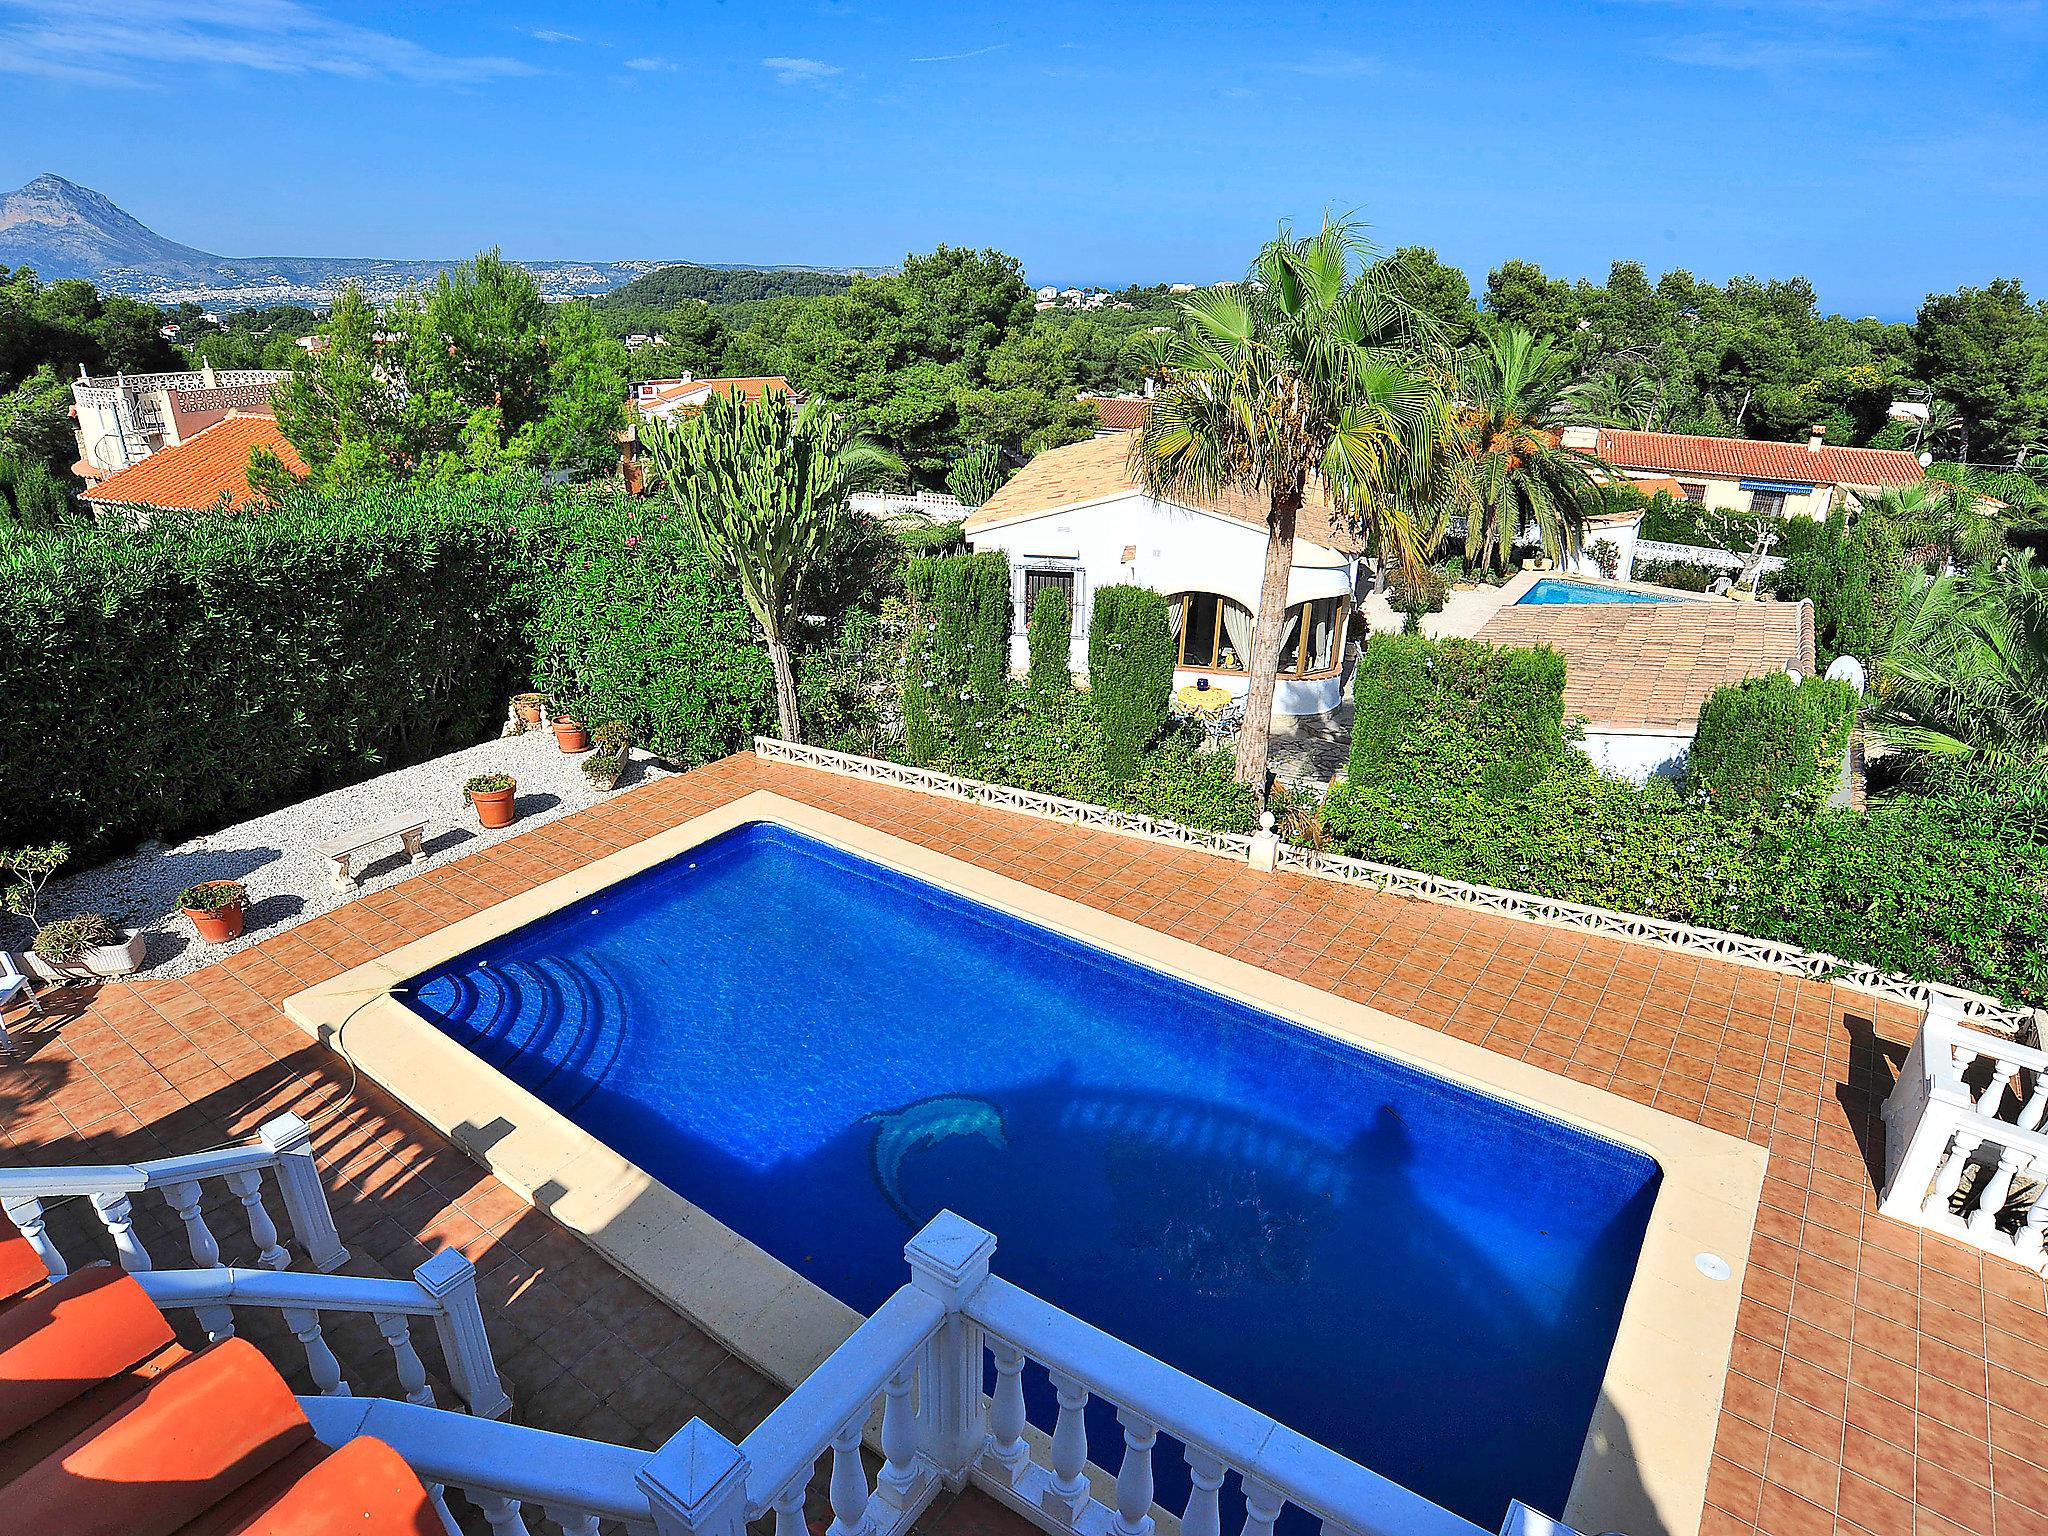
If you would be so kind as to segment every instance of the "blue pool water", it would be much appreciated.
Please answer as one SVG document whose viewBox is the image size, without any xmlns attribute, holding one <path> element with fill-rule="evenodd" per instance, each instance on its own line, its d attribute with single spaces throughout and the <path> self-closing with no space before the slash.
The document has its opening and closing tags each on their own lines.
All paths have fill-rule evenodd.
<svg viewBox="0 0 2048 1536">
<path fill-rule="evenodd" d="M 1674 600 L 1663 596 L 1550 577 L 1544 577 L 1536 581 L 1517 601 L 1515 605 L 1571 605 L 1605 603 L 1660 603 Z"/>
<path fill-rule="evenodd" d="M 997 1272 L 1492 1530 L 1513 1496 L 1554 1514 L 1563 1508 L 1660 1176 L 1649 1158 L 1013 918 L 782 828 L 753 823 L 455 960 L 415 981 L 414 1005 L 441 1028 L 615 1149 L 851 1306 L 869 1312 L 908 1278 L 901 1246 L 932 1214 L 949 1206 L 998 1234 Z M 1187 1486 L 1176 1454 L 1160 1455 L 1162 1503 Z M 1033 1382 L 1034 1418 L 1047 1408 L 1043 1378 Z"/>
</svg>

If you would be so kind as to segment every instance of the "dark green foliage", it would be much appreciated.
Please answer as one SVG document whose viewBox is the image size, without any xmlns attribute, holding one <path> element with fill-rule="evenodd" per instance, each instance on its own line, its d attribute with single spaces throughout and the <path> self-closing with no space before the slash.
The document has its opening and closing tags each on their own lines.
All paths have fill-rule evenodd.
<svg viewBox="0 0 2048 1536">
<path fill-rule="evenodd" d="M 246 888 L 241 882 L 232 880 L 217 880 L 204 882 L 187 888 L 180 894 L 177 904 L 182 911 L 213 912 L 241 904 L 246 898 Z"/>
<path fill-rule="evenodd" d="M 1132 585 L 1112 585 L 1097 589 L 1093 600 L 1088 649 L 1088 682 L 1103 733 L 1105 770 L 1118 781 L 1136 771 L 1145 748 L 1157 737 L 1170 712 L 1175 656 L 1165 597 L 1151 589 Z"/>
<path fill-rule="evenodd" d="M 853 280 L 849 273 L 790 270 L 724 269 L 684 264 L 656 269 L 590 302 L 598 311 L 638 311 L 667 312 L 686 299 L 716 305 L 783 297 L 807 297 L 845 290 Z"/>
<path fill-rule="evenodd" d="M 1048 585 L 1040 591 L 1032 606 L 1027 625 L 1029 652 L 1029 685 L 1034 692 L 1043 693 L 1069 688 L 1072 684 L 1071 665 L 1072 621 L 1071 601 L 1065 588 L 1058 585 Z"/>
<path fill-rule="evenodd" d="M 1001 707 L 1006 696 L 1010 602 L 1007 558 L 1000 550 L 910 561 L 905 571 L 912 611 L 904 690 L 906 747 L 913 762 L 928 762 L 957 745 Z"/>
<path fill-rule="evenodd" d="M 757 730 L 771 730 L 775 717 L 769 660 L 734 579 L 708 559 L 686 530 L 683 519 L 609 499 L 593 503 L 551 543 L 542 559 L 531 624 L 534 683 L 585 718 L 621 720 L 652 753 L 675 763 L 692 766 L 744 748 Z"/>
<path fill-rule="evenodd" d="M 102 914 L 84 914 L 43 925 L 35 934 L 32 946 L 36 956 L 59 966 L 74 960 L 84 949 L 117 946 L 125 941 L 126 934 L 112 919 Z"/>
<path fill-rule="evenodd" d="M 25 530 L 53 530 L 70 515 L 71 508 L 70 496 L 65 486 L 44 463 L 11 455 L 4 444 L 0 444 L 0 521 Z"/>
<path fill-rule="evenodd" d="M 1687 786 L 1727 812 L 1773 810 L 1802 798 L 1827 795 L 1840 781 L 1843 759 L 1858 703 L 1854 689 L 1847 683 L 1815 677 L 1796 684 L 1781 671 L 1717 688 L 1702 707 L 1687 767 Z"/>
<path fill-rule="evenodd" d="M 1817 650 L 1822 667 L 1841 655 L 1853 655 L 1869 667 L 1881 639 L 1888 633 L 1905 585 L 1904 556 L 1896 530 L 1887 518 L 1865 509 L 1851 525 L 1842 509 L 1836 508 L 1805 545 L 1789 556 L 1778 591 L 1789 599 L 1806 598 L 1814 601 Z"/>
<path fill-rule="evenodd" d="M 1406 779 L 1423 763 L 1441 783 L 1475 787 L 1495 798 L 1523 792 L 1563 754 L 1564 657 L 1549 648 L 1498 648 L 1467 640 L 1432 641 L 1418 636 L 1374 634 L 1367 641 L 1356 669 L 1350 777 L 1359 783 Z"/>
<path fill-rule="evenodd" d="M 1682 560 L 1658 560 L 1638 557 L 1633 563 L 1630 581 L 1690 592 L 1706 592 L 1715 580 L 1734 575 L 1733 571 Z"/>
</svg>

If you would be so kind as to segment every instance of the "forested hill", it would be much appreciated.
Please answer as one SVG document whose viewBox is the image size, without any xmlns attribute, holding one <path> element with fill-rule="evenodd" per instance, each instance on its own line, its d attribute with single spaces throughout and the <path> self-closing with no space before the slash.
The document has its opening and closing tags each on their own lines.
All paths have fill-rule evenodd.
<svg viewBox="0 0 2048 1536">
<path fill-rule="evenodd" d="M 845 290 L 853 280 L 850 273 L 837 271 L 721 269 L 694 265 L 667 266 L 644 275 L 594 300 L 600 310 L 656 310 L 666 312 L 685 298 L 719 305 L 783 297 L 809 297 Z"/>
</svg>

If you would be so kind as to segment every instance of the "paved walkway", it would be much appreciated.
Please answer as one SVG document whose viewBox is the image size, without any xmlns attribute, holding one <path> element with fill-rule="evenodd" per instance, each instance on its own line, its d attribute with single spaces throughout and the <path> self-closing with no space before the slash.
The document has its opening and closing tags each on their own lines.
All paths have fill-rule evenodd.
<svg viewBox="0 0 2048 1536">
<path fill-rule="evenodd" d="M 0 1069 L 0 1134 L 8 1161 L 71 1162 L 188 1151 L 248 1135 L 263 1118 L 289 1107 L 311 1119 L 346 1237 L 365 1259 L 403 1273 L 439 1244 L 461 1246 L 484 1272 L 489 1323 L 526 1422 L 651 1446 L 696 1414 L 738 1438 L 773 1406 L 776 1389 L 475 1167 L 414 1117 L 309 1043 L 277 1010 L 285 995 L 752 789 L 768 788 L 996 871 L 1769 1147 L 1772 1161 L 1748 1274 L 1703 1531 L 1709 1535 L 2048 1536 L 2048 1292 L 2033 1273 L 1876 1216 L 1871 1171 L 1880 1136 L 1876 1112 L 1914 1027 L 1907 1012 L 1844 988 L 1291 875 L 1261 875 L 1228 860 L 738 756 L 558 820 L 313 920 L 191 976 L 61 993 L 53 1025 L 19 1027 L 25 1059 Z M 987 1500 L 969 1496 L 928 1523 L 971 1534 L 1008 1518 Z"/>
</svg>

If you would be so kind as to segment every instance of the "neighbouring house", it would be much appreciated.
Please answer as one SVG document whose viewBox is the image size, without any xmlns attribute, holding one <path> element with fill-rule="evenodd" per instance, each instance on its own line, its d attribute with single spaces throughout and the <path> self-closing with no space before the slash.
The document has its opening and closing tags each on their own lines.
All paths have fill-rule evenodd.
<svg viewBox="0 0 2048 1536">
<path fill-rule="evenodd" d="M 638 382 L 632 388 L 632 403 L 641 416 L 648 419 L 666 418 L 680 414 L 694 414 L 714 395 L 739 395 L 750 400 L 758 399 L 770 392 L 781 392 L 800 404 L 803 398 L 785 377 L 695 379 L 687 375 L 680 378 Z"/>
<path fill-rule="evenodd" d="M 1116 396 L 1093 396 L 1084 394 L 1078 398 L 1095 409 L 1097 417 L 1097 436 L 1106 436 L 1134 430 L 1143 424 L 1150 400 L 1142 395 Z"/>
<path fill-rule="evenodd" d="M 261 447 L 274 452 L 292 474 L 304 478 L 308 468 L 270 415 L 232 414 L 179 443 L 164 448 L 87 490 L 82 497 L 98 513 L 124 516 L 144 526 L 160 511 L 247 510 L 256 499 L 247 479 L 251 450 Z"/>
<path fill-rule="evenodd" d="M 1827 446 L 1824 427 L 1814 426 L 1806 443 L 1782 443 L 1580 426 L 1563 429 L 1562 446 L 1593 453 L 1654 496 L 1652 482 L 1673 481 L 1683 499 L 1715 510 L 1822 518 L 1834 507 L 1920 482 L 1925 474 L 1915 455 L 1902 451 Z"/>
<path fill-rule="evenodd" d="M 79 456 L 73 467 L 89 489 L 162 449 L 185 443 L 231 414 L 274 414 L 272 391 L 290 375 L 287 370 L 214 370 L 209 364 L 197 371 L 92 377 L 82 372 L 73 385 L 72 415 Z"/>
<path fill-rule="evenodd" d="M 1683 771 L 1704 702 L 1720 686 L 1770 672 L 1789 670 L 1810 678 L 1817 667 L 1812 603 L 1673 601 L 1565 604 L 1511 603 L 1476 631 L 1475 639 L 1495 645 L 1549 646 L 1565 655 L 1564 718 L 1585 720 L 1580 749 L 1603 771 L 1641 783 L 1653 776 L 1675 777 Z"/>
<path fill-rule="evenodd" d="M 1120 432 L 1040 453 L 965 521 L 963 530 L 973 550 L 1004 550 L 1013 571 L 1013 666 L 1029 664 L 1025 627 L 1031 604 L 1048 584 L 1065 589 L 1074 608 L 1074 663 L 1084 668 L 1092 596 L 1100 586 L 1124 583 L 1147 586 L 1167 596 L 1178 650 L 1177 687 L 1203 678 L 1241 697 L 1249 688 L 1246 669 L 1266 550 L 1265 500 L 1232 493 L 1202 503 L 1166 501 L 1141 490 L 1128 465 L 1129 438 Z M 1276 717 L 1327 713 L 1341 703 L 1346 637 L 1364 542 L 1341 521 L 1318 487 L 1303 509 L 1291 573 Z"/>
</svg>

